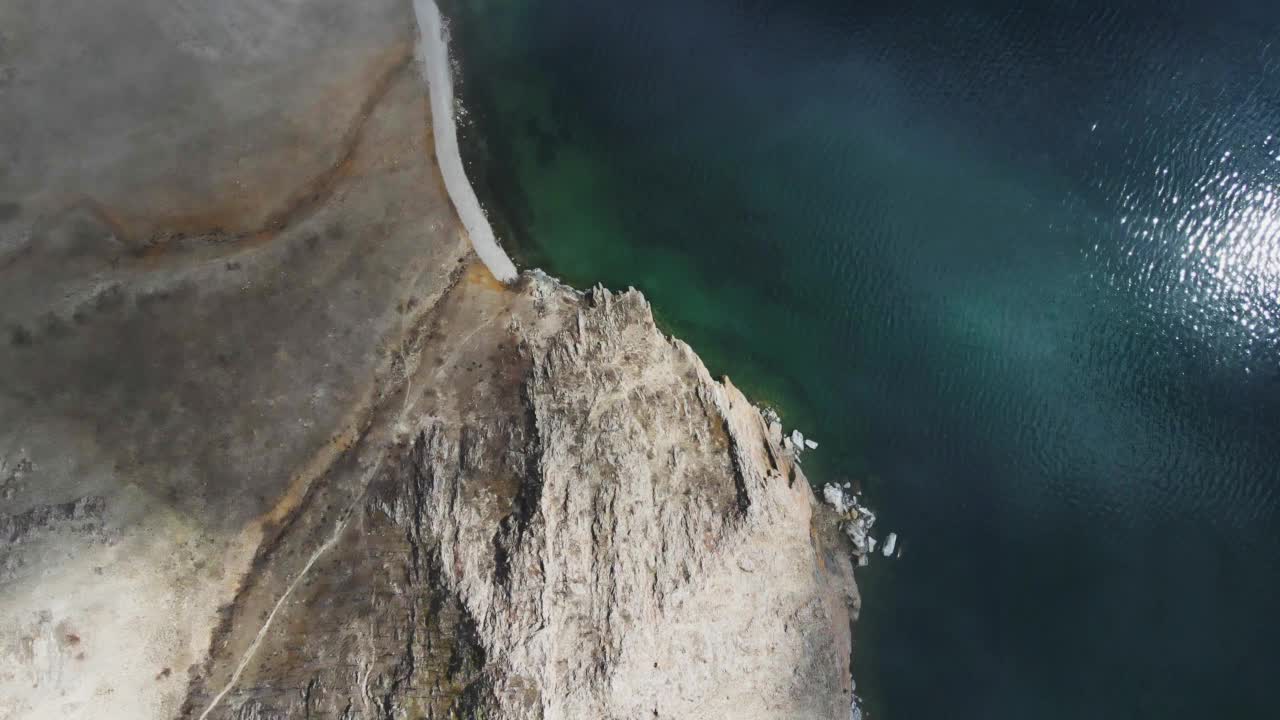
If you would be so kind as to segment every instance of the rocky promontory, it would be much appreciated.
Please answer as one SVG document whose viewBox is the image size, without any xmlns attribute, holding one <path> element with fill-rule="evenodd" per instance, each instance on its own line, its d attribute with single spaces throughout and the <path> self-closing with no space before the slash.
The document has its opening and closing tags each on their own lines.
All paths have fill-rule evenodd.
<svg viewBox="0 0 1280 720">
<path fill-rule="evenodd" d="M 784 440 L 729 381 L 714 381 L 689 347 L 660 333 L 640 293 L 576 292 L 534 272 L 502 285 L 472 255 L 434 162 L 427 96 L 415 64 L 416 23 L 409 3 L 401 0 L 189 3 L 103 0 L 74 4 L 20 3 L 0 6 L 0 493 L 0 718 L 848 718 L 851 706 L 850 627 L 858 608 L 847 539 L 815 498 Z"/>
<path fill-rule="evenodd" d="M 662 337 L 641 294 L 600 290 L 581 296 L 539 276 L 526 276 L 516 291 L 493 284 L 480 266 L 470 266 L 406 349 L 406 380 L 351 459 L 315 487 L 291 527 L 267 544 L 214 639 L 214 653 L 196 674 L 185 714 L 203 717 L 416 717 L 567 718 L 601 717 L 846 717 L 850 709 L 848 626 L 857 604 L 848 551 L 830 523 L 815 517 L 812 491 L 789 455 L 770 437 L 758 412 L 731 384 L 714 382 L 688 346 Z"/>
</svg>

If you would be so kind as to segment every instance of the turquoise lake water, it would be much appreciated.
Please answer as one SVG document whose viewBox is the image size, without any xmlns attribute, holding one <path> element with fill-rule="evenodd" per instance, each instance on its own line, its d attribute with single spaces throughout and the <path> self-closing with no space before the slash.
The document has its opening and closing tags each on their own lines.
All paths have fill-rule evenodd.
<svg viewBox="0 0 1280 720">
<path fill-rule="evenodd" d="M 470 172 L 501 239 L 524 267 L 540 267 L 578 286 L 640 287 L 650 297 L 665 329 L 688 341 L 708 363 L 823 444 L 805 459 L 811 479 L 858 481 L 881 511 L 880 530 L 900 532 L 904 556 L 860 574 L 865 604 L 854 658 L 859 690 L 876 718 L 1280 718 L 1280 425 L 1280 4 L 1255 2 L 1061 3 L 660 0 L 644 3 L 485 0 L 449 3 Z"/>
</svg>

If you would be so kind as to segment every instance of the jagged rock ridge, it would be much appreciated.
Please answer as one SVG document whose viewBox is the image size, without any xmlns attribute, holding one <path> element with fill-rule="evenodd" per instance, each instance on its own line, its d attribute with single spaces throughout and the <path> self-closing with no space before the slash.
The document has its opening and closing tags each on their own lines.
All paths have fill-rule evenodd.
<svg viewBox="0 0 1280 720">
<path fill-rule="evenodd" d="M 715 383 L 689 348 L 658 333 L 642 295 L 597 290 L 584 298 L 535 276 L 514 292 L 463 281 L 443 302 L 429 334 L 467 338 L 464 351 L 421 348 L 408 386 L 423 388 L 397 410 L 398 437 L 365 473 L 373 479 L 335 523 L 332 539 L 254 648 L 232 641 L 197 678 L 185 712 L 194 717 L 469 717 L 530 718 L 848 717 L 850 704 L 849 625 L 858 607 L 849 556 L 828 518 L 816 518 L 810 486 L 751 404 L 730 384 Z M 252 580 L 276 591 L 291 573 L 273 571 L 273 557 L 305 558 L 306 543 L 284 534 Z M 263 631 L 252 590 L 242 598 L 223 632 L 247 638 Z M 311 514 L 328 496 L 322 492 L 298 511 Z M 348 478 L 329 478 L 331 493 Z"/>
</svg>

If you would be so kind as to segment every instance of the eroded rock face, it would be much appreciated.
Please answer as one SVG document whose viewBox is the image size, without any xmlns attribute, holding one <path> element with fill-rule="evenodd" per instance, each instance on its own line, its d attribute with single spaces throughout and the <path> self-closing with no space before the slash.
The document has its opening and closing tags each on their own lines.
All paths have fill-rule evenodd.
<svg viewBox="0 0 1280 720">
<path fill-rule="evenodd" d="M 544 279 L 529 278 L 514 292 L 477 281 L 478 268 L 444 300 L 423 337 L 454 338 L 456 345 L 417 347 L 409 393 L 384 421 L 395 428 L 381 457 L 373 447 L 299 510 L 304 517 L 333 507 L 331 523 L 282 534 L 224 627 L 228 641 L 195 683 L 186 714 L 196 717 L 352 717 L 641 718 L 846 718 L 850 712 L 849 627 L 858 605 L 848 553 L 828 519 L 814 517 L 816 503 L 805 477 L 769 435 L 761 416 L 732 385 L 715 383 L 689 347 L 661 336 L 639 293 L 577 295 Z"/>
</svg>

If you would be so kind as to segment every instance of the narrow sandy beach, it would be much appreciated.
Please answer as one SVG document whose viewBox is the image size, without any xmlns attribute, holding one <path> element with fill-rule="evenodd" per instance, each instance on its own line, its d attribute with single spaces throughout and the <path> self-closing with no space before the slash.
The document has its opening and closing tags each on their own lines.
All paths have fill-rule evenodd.
<svg viewBox="0 0 1280 720">
<path fill-rule="evenodd" d="M 464 170 L 458 146 L 447 42 L 439 9 L 434 0 L 414 0 L 413 4 L 420 31 L 419 55 L 429 90 L 434 140 L 439 164 L 449 196 L 469 236 L 475 252 L 496 278 L 505 283 L 513 282 L 519 276 L 516 267 L 499 245 Z"/>
</svg>

